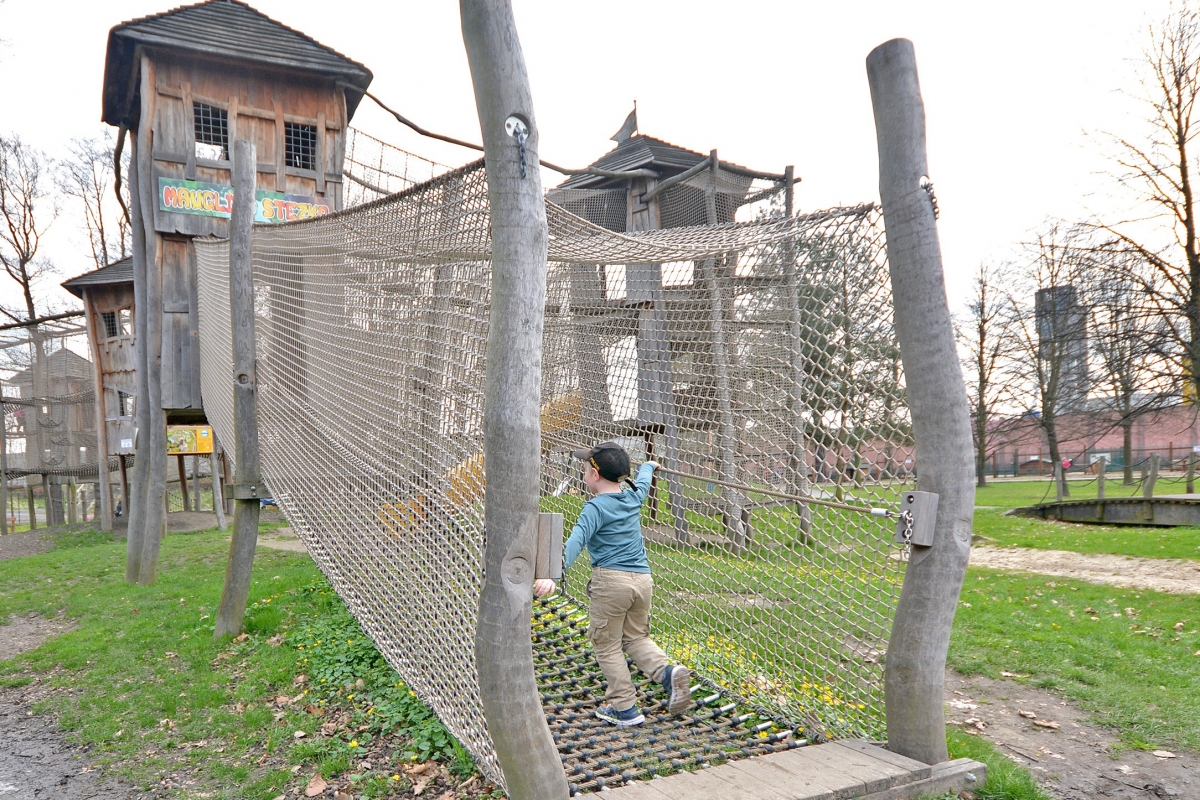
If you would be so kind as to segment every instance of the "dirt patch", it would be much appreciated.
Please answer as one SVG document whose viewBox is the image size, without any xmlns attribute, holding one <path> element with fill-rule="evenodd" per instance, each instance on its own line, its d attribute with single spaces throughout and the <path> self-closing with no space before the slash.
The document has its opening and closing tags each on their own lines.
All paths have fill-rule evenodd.
<svg viewBox="0 0 1200 800">
<path fill-rule="evenodd" d="M 34 715 L 30 708 L 29 686 L 18 689 L 0 689 L 0 798 L 54 798 L 58 800 L 118 800 L 143 796 L 135 789 L 106 778 L 86 761 L 86 752 L 68 743 L 58 729 L 56 720 L 51 715 Z"/>
<path fill-rule="evenodd" d="M 1011 759 L 1031 770 L 1041 784 L 1061 800 L 1155 800 L 1200 798 L 1200 753 L 1176 750 L 1167 757 L 1136 750 L 1116 751 L 1118 740 L 1112 732 L 1089 721 L 1085 712 L 1057 695 L 1010 680 L 996 681 L 982 676 L 967 677 L 948 670 L 946 680 L 947 721 L 994 743 Z"/>
<path fill-rule="evenodd" d="M 0 560 L 36 555 L 47 551 L 53 546 L 53 537 L 49 531 L 43 530 L 37 530 L 21 533 L 16 533 L 0 536 Z"/>
<path fill-rule="evenodd" d="M 260 532 L 258 539 L 258 545 L 263 547 L 301 553 L 307 553 L 307 549 L 303 542 L 299 540 L 294 531 L 291 527 L 284 526 Z"/>
<path fill-rule="evenodd" d="M 970 565 L 1000 569 L 1019 570 L 1075 579 L 1122 588 L 1147 589 L 1171 593 L 1200 594 L 1200 562 L 1175 559 L 1155 559 L 1103 554 L 1082 554 L 1073 552 L 1016 547 L 999 547 L 976 545 L 971 548 Z"/>
<path fill-rule="evenodd" d="M 167 514 L 167 527 L 168 533 L 187 533 L 210 529 L 217 527 L 217 521 L 215 513 L 209 512 L 180 511 Z"/>
<path fill-rule="evenodd" d="M 33 703 L 46 697 L 50 693 L 39 678 L 22 687 L 0 687 L 0 798 L 60 798 L 64 800 L 116 800 L 140 796 L 135 789 L 104 778 L 86 759 L 86 752 L 66 741 L 52 715 L 37 715 L 30 709 Z M 48 638 L 70 630 L 75 624 L 65 619 L 47 619 L 35 614 L 19 617 L 13 616 L 8 625 L 0 627 L 0 662 L 37 647 Z"/>
<path fill-rule="evenodd" d="M 8 624 L 0 627 L 0 661 L 8 660 L 21 653 L 35 649 L 50 637 L 64 633 L 74 628 L 76 623 L 62 618 L 48 619 L 37 614 L 29 614 L 25 616 L 12 615 Z"/>
</svg>

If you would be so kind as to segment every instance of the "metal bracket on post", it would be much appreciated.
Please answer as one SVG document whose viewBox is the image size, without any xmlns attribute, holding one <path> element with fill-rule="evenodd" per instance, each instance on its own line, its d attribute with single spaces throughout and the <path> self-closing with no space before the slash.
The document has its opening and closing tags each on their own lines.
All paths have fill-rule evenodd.
<svg viewBox="0 0 1200 800">
<path fill-rule="evenodd" d="M 226 486 L 227 491 L 231 492 L 232 498 L 236 500 L 258 500 L 265 496 L 264 491 L 266 487 L 261 484 L 245 484 L 239 483 Z"/>
<path fill-rule="evenodd" d="M 932 546 L 934 542 L 934 525 L 936 518 L 939 496 L 933 492 L 909 491 L 902 494 L 901 505 L 898 517 L 895 540 L 897 544 L 920 546 Z"/>
<path fill-rule="evenodd" d="M 557 581 L 561 580 L 563 559 L 563 538 L 564 522 L 562 513 L 538 513 L 538 535 L 535 565 L 535 580 L 548 578 Z"/>
</svg>

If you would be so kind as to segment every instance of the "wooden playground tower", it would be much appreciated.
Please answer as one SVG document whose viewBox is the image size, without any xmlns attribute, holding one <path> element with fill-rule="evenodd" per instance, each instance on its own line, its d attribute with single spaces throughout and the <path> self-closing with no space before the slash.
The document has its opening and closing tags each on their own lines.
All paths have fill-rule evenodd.
<svg viewBox="0 0 1200 800">
<path fill-rule="evenodd" d="M 259 222 L 282 222 L 341 209 L 343 200 L 342 167 L 348 124 L 373 76 L 364 66 L 236 0 L 209 0 L 119 24 L 109 32 L 103 91 L 103 120 L 119 129 L 119 148 L 128 134 L 133 163 L 128 176 L 135 241 L 133 258 L 67 281 L 67 287 L 84 301 L 92 333 L 100 446 L 111 455 L 137 454 L 150 468 L 148 507 L 163 506 L 166 424 L 205 424 L 199 376 L 199 342 L 193 239 L 206 236 L 228 237 L 232 186 L 230 148 L 236 137 L 254 140 L 258 155 L 256 178 Z M 103 524 L 112 526 L 106 471 L 100 470 Z M 106 328 L 106 317 L 116 318 L 116 335 Z"/>
</svg>

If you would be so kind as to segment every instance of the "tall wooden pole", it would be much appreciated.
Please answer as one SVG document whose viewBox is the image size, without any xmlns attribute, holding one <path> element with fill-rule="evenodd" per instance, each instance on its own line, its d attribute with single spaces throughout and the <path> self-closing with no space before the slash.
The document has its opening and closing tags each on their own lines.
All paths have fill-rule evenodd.
<svg viewBox="0 0 1200 800">
<path fill-rule="evenodd" d="M 913 45 L 906 39 L 894 39 L 874 49 L 866 60 L 877 132 L 880 180 L 895 317 L 912 420 L 919 490 L 939 494 L 933 546 L 912 548 L 890 640 L 885 671 L 885 696 L 889 749 L 927 764 L 948 760 L 944 714 L 944 671 L 951 628 L 969 556 L 975 490 L 973 454 L 968 408 L 944 286 L 941 255 L 931 194 L 920 184 L 927 174 L 925 120 Z"/>
<path fill-rule="evenodd" d="M 161 541 L 166 531 L 166 419 L 162 401 L 162 365 L 163 281 L 160 250 L 160 239 L 154 227 L 154 219 L 156 191 L 153 176 L 153 132 L 151 122 L 155 118 L 156 84 L 154 66 L 149 57 L 143 55 L 141 67 L 143 114 L 138 134 L 139 184 L 139 199 L 145 232 L 145 303 L 144 310 L 145 324 L 144 363 L 138 366 L 145 369 L 147 380 L 146 402 L 148 418 L 148 431 L 139 431 L 137 461 L 146 460 L 147 468 L 145 488 L 143 537 L 138 582 L 145 586 L 155 581 Z"/>
<path fill-rule="evenodd" d="M 145 444 L 148 440 L 150 423 L 148 396 L 149 391 L 144 349 L 147 338 L 147 322 L 150 312 L 146 297 L 146 238 L 140 199 L 139 171 L 141 135 L 132 137 L 129 176 L 131 196 L 131 230 L 135 307 L 134 331 L 135 335 L 135 444 L 137 455 L 134 463 L 132 485 L 123 479 L 122 513 L 126 521 L 127 541 L 126 581 L 132 583 L 138 582 L 144 528 L 146 485 L 149 473 L 149 459 Z M 107 496 L 109 506 L 113 506 L 110 486 Z M 119 459 L 124 467 L 124 455 Z"/>
<path fill-rule="evenodd" d="M 234 522 L 223 591 L 214 632 L 217 638 L 240 634 L 248 600 L 260 513 L 258 494 L 262 487 L 256 403 L 256 354 L 252 265 L 252 230 L 255 210 L 256 150 L 254 141 L 239 138 L 234 144 L 233 165 L 234 204 L 230 226 L 230 310 L 232 341 L 235 449 L 237 453 Z"/>
<path fill-rule="evenodd" d="M 100 488 L 98 495 L 100 502 L 100 531 L 112 531 L 112 511 L 108 489 L 110 478 L 108 467 L 109 442 L 107 432 L 107 398 L 103 384 L 103 370 L 99 346 L 99 333 L 89 295 L 89 291 L 85 288 L 83 292 L 84 311 L 95 375 L 95 408 L 97 432 L 97 481 Z"/>
<path fill-rule="evenodd" d="M 538 158 L 538 137 L 527 73 L 509 0 L 460 0 L 461 24 L 483 138 L 491 218 L 492 270 L 484 400 L 484 453 L 486 474 L 500 478 L 487 481 L 485 492 L 485 569 L 478 610 L 475 649 L 485 719 L 504 775 L 508 796 L 514 800 L 548 800 L 569 797 L 566 777 L 546 723 L 534 677 L 530 629 L 537 530 L 540 465 L 540 426 L 539 413 L 546 276 L 547 227 Z"/>
</svg>

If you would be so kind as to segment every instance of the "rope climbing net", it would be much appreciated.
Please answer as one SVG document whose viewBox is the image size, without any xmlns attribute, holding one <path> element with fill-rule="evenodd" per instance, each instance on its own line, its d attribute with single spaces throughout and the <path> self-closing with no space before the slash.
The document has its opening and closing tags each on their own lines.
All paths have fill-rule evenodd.
<svg viewBox="0 0 1200 800">
<path fill-rule="evenodd" d="M 7 331 L 0 339 L 0 370 L 6 374 L 0 381 L 5 422 L 4 441 L 4 471 L 9 479 L 33 475 L 52 476 L 56 488 L 67 477 L 96 480 L 99 452 L 96 423 L 93 362 L 89 358 L 87 332 L 81 325 L 68 322 L 47 324 Z"/>
<path fill-rule="evenodd" d="M 892 522 L 868 512 L 892 505 L 910 481 L 912 442 L 894 331 L 880 212 L 870 205 L 786 217 L 777 203 L 751 220 L 638 232 L 611 230 L 551 203 L 542 382 L 542 510 L 563 513 L 568 531 L 586 501 L 571 447 L 616 438 L 638 459 L 653 458 L 664 464 L 643 512 L 643 528 L 656 585 L 653 634 L 673 658 L 694 668 L 702 705 L 685 723 L 702 742 L 691 749 L 651 730 L 622 731 L 618 744 L 579 732 L 604 691 L 582 635 L 588 567 L 577 563 L 565 577 L 565 599 L 535 606 L 535 658 L 546 711 L 575 788 L 596 788 L 682 765 L 829 737 L 884 735 L 881 663 L 904 569 Z M 502 781 L 479 701 L 473 642 L 483 551 L 483 392 L 490 282 L 487 186 L 480 161 L 317 221 L 255 228 L 253 250 L 262 471 L 277 502 L 332 584 L 398 673 L 468 748 L 489 778 Z M 227 242 L 198 240 L 197 244 L 204 406 L 223 443 L 234 442 Z M 711 208 L 716 199 L 701 186 L 692 199 Z M 654 687 L 639 680 L 649 708 Z"/>
</svg>

